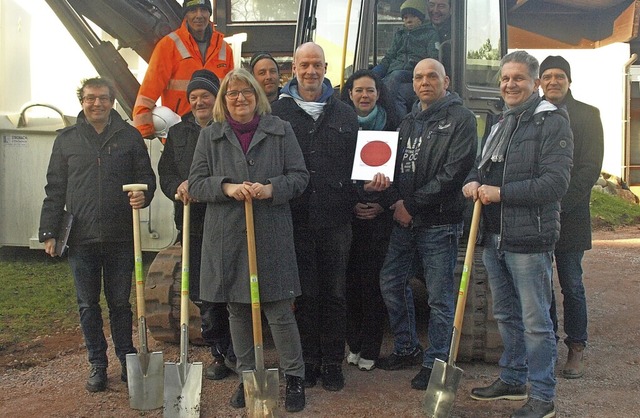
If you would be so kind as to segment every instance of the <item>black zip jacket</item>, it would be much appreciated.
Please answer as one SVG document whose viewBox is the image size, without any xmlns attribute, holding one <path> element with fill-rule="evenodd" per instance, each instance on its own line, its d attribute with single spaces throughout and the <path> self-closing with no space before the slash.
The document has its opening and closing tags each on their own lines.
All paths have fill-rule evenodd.
<svg viewBox="0 0 640 418">
<path fill-rule="evenodd" d="M 188 178 L 195 149 L 201 129 L 192 113 L 190 112 L 182 116 L 182 121 L 170 128 L 164 149 L 158 164 L 158 172 L 162 191 L 174 204 L 174 220 L 178 230 L 183 231 L 183 214 L 184 206 L 181 201 L 175 202 L 175 196 L 179 185 Z M 190 234 L 202 236 L 206 207 L 206 203 L 195 202 L 190 204 Z"/>
<path fill-rule="evenodd" d="M 476 121 L 473 113 L 462 105 L 462 101 L 456 93 L 450 93 L 433 104 L 424 112 L 417 103 L 412 112 L 404 118 L 399 128 L 400 141 L 398 151 L 393 185 L 387 194 L 388 204 L 392 204 L 403 198 L 405 207 L 412 216 L 414 226 L 432 226 L 458 223 L 462 221 L 465 202 L 461 191 L 463 182 L 473 164 L 477 143 Z M 410 141 L 420 141 L 413 173 L 401 173 L 401 167 L 416 156 L 406 153 Z"/>
<path fill-rule="evenodd" d="M 57 238 L 57 230 L 65 207 L 74 216 L 74 220 L 69 241 L 69 246 L 99 242 L 124 242 L 133 240 L 132 219 L 132 211 L 127 193 L 122 191 L 123 184 L 142 183 L 149 185 L 145 195 L 145 205 L 149 206 L 156 188 L 156 181 L 145 143 L 138 131 L 122 119 L 116 111 L 112 110 L 109 124 L 100 136 L 86 120 L 83 112 L 80 113 L 76 124 L 61 130 L 54 142 L 47 173 L 47 182 L 41 215 L 39 233 L 39 239 L 41 243 L 50 238 Z"/>
<path fill-rule="evenodd" d="M 317 122 L 296 104 L 294 98 L 284 98 L 272 103 L 273 114 L 291 123 L 304 156 L 306 167 L 310 175 L 310 181 L 303 194 L 291 201 L 292 214 L 294 223 L 305 225 L 315 228 L 327 228 L 351 223 L 353 208 L 357 202 L 357 196 L 351 180 L 351 175 L 359 126 L 355 112 L 352 107 L 331 96 Z"/>
</svg>

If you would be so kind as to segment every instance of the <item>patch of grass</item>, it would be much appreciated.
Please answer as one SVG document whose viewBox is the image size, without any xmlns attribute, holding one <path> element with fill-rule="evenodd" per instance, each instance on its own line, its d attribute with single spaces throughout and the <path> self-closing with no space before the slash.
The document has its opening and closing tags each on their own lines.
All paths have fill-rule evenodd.
<svg viewBox="0 0 640 418">
<path fill-rule="evenodd" d="M 59 332 L 79 330 L 79 316 L 74 283 L 67 259 L 51 258 L 42 251 L 19 247 L 0 247 L 0 352 L 9 345 L 30 340 L 37 336 L 48 335 Z M 143 270 L 145 275 L 156 253 L 143 253 Z M 130 298 L 135 322 L 137 316 L 135 302 L 135 282 L 132 277 L 132 289 Z M 100 303 L 105 324 L 108 320 L 108 310 L 102 289 Z"/>
<path fill-rule="evenodd" d="M 597 229 L 615 229 L 624 226 L 634 225 L 640 223 L 640 205 L 635 204 L 615 196 L 604 193 L 597 192 L 593 192 L 591 196 L 591 218 L 593 227 Z"/>
<path fill-rule="evenodd" d="M 71 330 L 77 328 L 79 323 L 73 281 L 67 261 L 48 257 L 43 251 L 36 251 L 23 248 L 10 248 L 0 248 L 0 348 L 10 344 L 31 339 L 37 336 L 63 330 Z"/>
</svg>

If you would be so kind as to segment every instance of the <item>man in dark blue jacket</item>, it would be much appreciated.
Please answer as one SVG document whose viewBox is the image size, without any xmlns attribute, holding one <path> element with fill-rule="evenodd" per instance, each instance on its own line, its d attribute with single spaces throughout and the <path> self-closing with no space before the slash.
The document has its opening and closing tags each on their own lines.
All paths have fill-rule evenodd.
<svg viewBox="0 0 640 418">
<path fill-rule="evenodd" d="M 136 352 L 132 342 L 132 309 L 129 301 L 134 263 L 132 208 L 139 209 L 149 205 L 156 189 L 156 182 L 145 143 L 137 130 L 125 122 L 113 108 L 115 91 L 111 83 L 101 78 L 85 79 L 77 93 L 83 109 L 76 124 L 62 130 L 54 142 L 47 173 L 46 196 L 44 200 L 40 219 L 39 240 L 44 243 L 46 253 L 55 257 L 59 223 L 65 208 L 74 218 L 69 239 L 69 261 L 74 278 L 82 330 L 91 366 L 86 388 L 90 392 L 104 391 L 107 386 L 107 343 L 103 331 L 103 321 L 99 302 L 102 284 L 108 308 L 112 338 L 117 356 L 121 364 L 121 379 L 126 382 L 126 354 Z M 140 182 L 148 186 L 148 191 L 122 192 L 122 185 Z"/>
<path fill-rule="evenodd" d="M 549 312 L 552 294 L 552 264 L 554 247 L 560 232 L 560 201 L 568 187 L 572 162 L 573 140 L 566 113 L 539 97 L 538 60 L 524 51 L 516 51 L 505 56 L 501 62 L 500 88 L 506 107 L 499 122 L 493 127 L 473 168 L 465 181 L 463 195 L 474 200 L 479 199 L 483 202 L 484 242 L 483 262 L 486 268 L 493 299 L 493 311 L 504 345 L 504 351 L 499 362 L 501 369 L 500 377 L 487 387 L 473 388 L 471 398 L 478 400 L 527 400 L 526 382 L 530 383 L 529 399 L 525 405 L 513 413 L 512 418 L 554 418 L 556 341 Z"/>
<path fill-rule="evenodd" d="M 426 390 L 435 359 L 447 360 L 453 323 L 455 294 L 453 273 L 457 258 L 458 242 L 463 230 L 463 213 L 465 202 L 461 192 L 462 183 L 473 163 L 477 141 L 475 115 L 462 105 L 462 101 L 457 94 L 448 92 L 449 80 L 441 63 L 434 59 L 424 59 L 417 64 L 413 73 L 413 89 L 419 100 L 410 114 L 406 116 L 399 127 L 400 139 L 394 182 L 389 194 L 396 224 L 393 228 L 387 254 L 380 275 L 380 287 L 388 311 L 391 329 L 394 334 L 394 349 L 391 355 L 378 361 L 378 367 L 387 370 L 395 370 L 421 364 L 421 369 L 411 382 L 412 389 Z M 415 275 L 414 257 L 416 253 L 420 259 L 429 296 L 428 349 L 423 352 L 417 337 L 414 302 L 408 280 Z"/>
<path fill-rule="evenodd" d="M 344 358 L 346 331 L 346 271 L 351 241 L 351 227 L 352 211 L 358 199 L 350 180 L 359 125 L 354 109 L 333 96 L 333 88 L 325 76 L 327 64 L 321 47 L 311 42 L 299 46 L 294 55 L 293 69 L 296 75 L 282 90 L 281 98 L 272 104 L 273 114 L 291 123 L 303 153 L 311 181 L 301 196 L 291 201 L 295 245 L 302 292 L 295 305 L 305 364 L 305 387 L 313 387 L 321 377 L 323 389 L 333 391 L 341 390 L 345 384 L 341 365 Z"/>
<path fill-rule="evenodd" d="M 568 112 L 574 140 L 573 166 L 568 190 L 561 203 L 561 227 L 560 236 L 554 252 L 558 278 L 563 296 L 565 342 L 569 349 L 567 361 L 562 373 L 565 378 L 580 378 L 584 373 L 583 353 L 587 342 L 587 308 L 585 290 L 582 279 L 582 260 L 585 250 L 591 249 L 591 233 L 590 200 L 591 190 L 599 176 L 602 164 L 604 149 L 603 129 L 598 109 L 573 98 L 570 88 L 571 80 L 571 69 L 569 64 L 562 56 L 549 56 L 540 65 L 541 86 L 546 100 Z M 552 320 L 557 334 L 557 319 L 555 297 L 551 307 Z"/>
</svg>

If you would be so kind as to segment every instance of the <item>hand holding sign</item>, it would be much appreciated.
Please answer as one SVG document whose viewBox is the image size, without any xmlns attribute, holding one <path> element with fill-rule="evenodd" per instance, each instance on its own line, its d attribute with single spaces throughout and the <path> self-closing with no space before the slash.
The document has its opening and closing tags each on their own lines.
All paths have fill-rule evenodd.
<svg viewBox="0 0 640 418">
<path fill-rule="evenodd" d="M 365 182 L 364 187 L 364 191 L 369 192 L 378 192 L 386 190 L 391 184 L 391 180 L 386 176 L 382 173 L 376 173 L 371 181 Z"/>
</svg>

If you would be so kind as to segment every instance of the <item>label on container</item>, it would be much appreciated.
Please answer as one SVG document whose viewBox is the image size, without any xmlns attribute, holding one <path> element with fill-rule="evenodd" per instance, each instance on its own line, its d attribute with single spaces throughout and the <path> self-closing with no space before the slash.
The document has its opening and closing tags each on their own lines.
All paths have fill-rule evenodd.
<svg viewBox="0 0 640 418">
<path fill-rule="evenodd" d="M 28 135 L 6 134 L 2 136 L 2 144 L 6 146 L 15 146 L 24 147 L 28 145 Z"/>
</svg>

